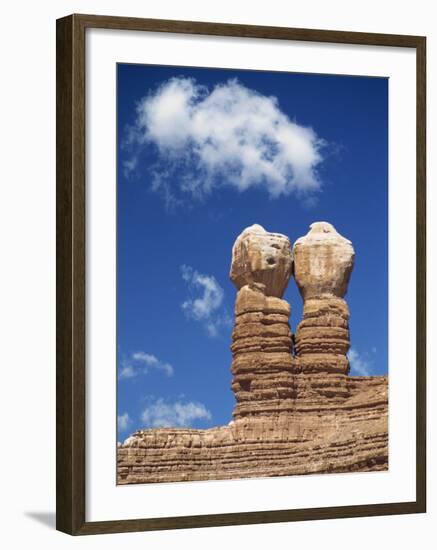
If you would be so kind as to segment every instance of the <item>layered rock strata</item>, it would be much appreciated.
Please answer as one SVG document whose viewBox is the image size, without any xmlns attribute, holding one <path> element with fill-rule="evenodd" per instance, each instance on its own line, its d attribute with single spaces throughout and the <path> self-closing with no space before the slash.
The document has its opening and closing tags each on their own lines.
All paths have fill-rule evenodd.
<svg viewBox="0 0 437 550">
<path fill-rule="evenodd" d="M 387 377 L 349 377 L 333 374 L 335 381 L 326 385 L 323 377 L 296 376 L 299 380 L 295 410 L 286 414 L 249 416 L 235 420 L 229 425 L 203 430 L 166 428 L 141 430 L 132 435 L 118 450 L 118 483 L 123 484 L 284 476 L 289 475 L 377 471 L 386 470 L 388 465 L 387 402 Z"/>
<path fill-rule="evenodd" d="M 354 252 L 351 243 L 339 235 L 330 224 L 320 222 L 312 225 L 309 234 L 297 241 L 292 253 L 288 237 L 267 232 L 259 225 L 248 227 L 238 238 L 233 248 L 230 276 L 237 289 L 232 347 L 232 386 L 236 399 L 232 422 L 228 425 L 204 430 L 168 428 L 138 430 L 117 448 L 117 480 L 120 484 L 280 476 L 285 475 L 384 470 L 388 469 L 388 381 L 386 377 L 350 377 L 346 354 L 349 347 L 348 307 L 344 299 L 353 265 Z M 298 324 L 295 349 L 289 324 L 290 306 L 282 297 L 294 268 L 295 277 L 304 301 L 303 320 Z"/>
<path fill-rule="evenodd" d="M 233 414 L 234 418 L 262 414 L 276 414 L 278 410 L 290 410 L 294 396 L 293 381 L 294 360 L 291 353 L 292 347 L 292 336 L 289 324 L 290 306 L 282 297 L 288 283 L 292 269 L 292 253 L 289 239 L 284 235 L 266 232 L 259 224 L 246 229 L 237 239 L 233 248 L 230 276 L 238 290 L 235 307 L 235 322 L 232 338 L 233 342 L 231 348 L 233 356 L 232 369 L 233 379 L 232 386 L 237 402 Z"/>
<path fill-rule="evenodd" d="M 340 235 L 331 224 L 324 222 L 317 222 L 312 224 L 307 235 L 297 240 L 294 246 L 294 276 L 304 302 L 303 309 L 303 318 L 297 327 L 295 351 L 299 368 L 304 373 L 322 372 L 347 374 L 349 370 L 349 363 L 346 355 L 350 346 L 349 323 L 349 309 L 344 297 L 346 293 L 354 261 L 354 250 L 351 242 Z"/>
</svg>

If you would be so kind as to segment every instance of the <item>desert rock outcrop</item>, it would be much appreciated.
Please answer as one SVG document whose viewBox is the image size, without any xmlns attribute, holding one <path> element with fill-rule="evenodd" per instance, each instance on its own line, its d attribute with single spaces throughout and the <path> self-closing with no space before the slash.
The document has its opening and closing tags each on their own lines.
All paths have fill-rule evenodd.
<svg viewBox="0 0 437 550">
<path fill-rule="evenodd" d="M 230 276 L 237 288 L 234 328 L 232 338 L 232 388 L 237 399 L 230 424 L 208 429 L 162 428 L 138 430 L 117 448 L 117 480 L 120 484 L 275 476 L 301 474 L 386 470 L 388 466 L 388 377 L 353 377 L 348 375 L 349 365 L 346 355 L 349 348 L 349 310 L 344 298 L 353 266 L 354 251 L 351 243 L 326 222 L 311 224 L 310 233 L 296 241 L 292 252 L 288 237 L 268 232 L 258 225 L 247 228 L 237 239 L 233 248 Z M 294 268 L 296 281 L 304 301 L 303 318 L 298 326 L 294 345 L 289 323 L 290 305 L 282 298 Z"/>
</svg>

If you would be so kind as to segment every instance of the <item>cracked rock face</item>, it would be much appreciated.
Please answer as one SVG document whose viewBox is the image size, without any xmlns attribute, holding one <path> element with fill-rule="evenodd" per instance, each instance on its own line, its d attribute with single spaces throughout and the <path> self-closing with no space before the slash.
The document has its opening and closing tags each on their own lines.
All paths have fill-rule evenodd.
<svg viewBox="0 0 437 550">
<path fill-rule="evenodd" d="M 265 287 L 264 293 L 268 296 L 282 297 L 288 283 L 292 269 L 292 253 L 289 238 L 281 234 L 267 232 L 262 226 L 255 224 L 245 229 L 237 239 L 233 247 L 230 277 L 239 290 L 245 285 L 261 284 Z"/>
</svg>

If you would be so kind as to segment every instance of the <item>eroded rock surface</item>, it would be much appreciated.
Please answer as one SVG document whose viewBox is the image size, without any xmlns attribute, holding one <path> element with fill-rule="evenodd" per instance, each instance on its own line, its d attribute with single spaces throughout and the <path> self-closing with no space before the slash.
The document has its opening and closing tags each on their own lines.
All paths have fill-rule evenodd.
<svg viewBox="0 0 437 550">
<path fill-rule="evenodd" d="M 265 286 L 264 293 L 268 296 L 282 298 L 291 274 L 292 264 L 292 254 L 289 238 L 281 234 L 267 232 L 262 226 L 255 224 L 245 229 L 237 239 L 233 247 L 230 277 L 239 290 L 246 285 L 260 284 Z"/>
<path fill-rule="evenodd" d="M 316 222 L 311 225 L 308 233 L 296 241 L 293 250 L 295 261 L 294 276 L 299 289 L 304 300 L 312 298 L 318 298 L 326 296 L 335 296 L 341 298 L 345 296 L 351 273 L 353 268 L 355 253 L 351 242 L 339 234 L 331 223 L 323 222 Z"/>
<path fill-rule="evenodd" d="M 291 475 L 386 470 L 388 465 L 387 400 L 387 377 L 348 377 L 340 375 L 322 376 L 297 375 L 295 410 L 285 414 L 251 416 L 238 419 L 229 425 L 205 430 L 164 428 L 137 431 L 127 442 L 118 449 L 118 484 L 138 483 L 263 477 Z"/>
<path fill-rule="evenodd" d="M 324 222 L 317 222 L 312 224 L 307 235 L 297 240 L 293 249 L 295 265 L 294 270 L 295 279 L 304 301 L 303 318 L 296 330 L 296 342 L 295 351 L 300 370 L 306 373 L 315 372 L 335 372 L 347 374 L 349 370 L 349 363 L 346 355 L 350 346 L 349 323 L 349 307 L 344 299 L 353 267 L 355 253 L 351 242 L 340 235 L 331 224 Z"/>
<path fill-rule="evenodd" d="M 337 233 L 333 226 L 324 222 L 313 223 L 308 234 L 296 242 L 292 253 L 289 240 L 283 235 L 266 232 L 259 224 L 246 229 L 238 238 L 233 248 L 230 276 L 237 288 L 234 328 L 232 338 L 232 386 L 236 399 L 234 418 L 228 425 L 204 430 L 168 428 L 139 430 L 118 447 L 117 479 L 119 484 L 278 476 L 284 475 L 385 470 L 388 466 L 388 377 L 352 377 L 347 374 L 349 367 L 346 355 L 349 348 L 349 309 L 344 299 L 353 265 L 354 251 L 350 242 Z M 289 324 L 290 306 L 282 297 L 292 272 L 293 262 L 296 280 L 304 301 L 303 320 L 298 324 L 295 347 Z"/>
<path fill-rule="evenodd" d="M 293 378 L 294 360 L 291 353 L 292 347 L 292 336 L 289 324 L 290 306 L 285 300 L 281 299 L 290 278 L 292 267 L 292 253 L 289 239 L 284 235 L 268 232 L 258 224 L 244 230 L 237 239 L 233 248 L 230 276 L 238 290 L 235 307 L 235 322 L 232 338 L 233 342 L 231 348 L 233 356 L 232 368 L 233 380 L 232 386 L 237 403 L 233 414 L 235 418 L 263 413 L 268 415 L 272 410 L 276 413 L 278 407 L 290 408 L 290 401 L 293 397 Z"/>
</svg>

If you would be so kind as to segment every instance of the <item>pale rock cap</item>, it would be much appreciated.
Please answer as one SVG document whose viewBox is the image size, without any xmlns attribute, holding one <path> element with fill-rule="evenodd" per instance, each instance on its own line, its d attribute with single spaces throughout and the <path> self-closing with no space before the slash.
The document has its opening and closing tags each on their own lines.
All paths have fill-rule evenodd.
<svg viewBox="0 0 437 550">
<path fill-rule="evenodd" d="M 290 241 L 285 235 L 267 232 L 260 224 L 254 224 L 243 231 L 236 240 L 232 250 L 232 260 L 230 272 L 230 277 L 238 289 L 246 285 L 256 285 L 262 288 L 266 296 L 273 296 L 281 298 L 287 286 L 291 274 L 293 261 Z"/>
<path fill-rule="evenodd" d="M 323 221 L 310 224 L 310 230 L 307 234 L 296 241 L 293 249 L 294 263 L 294 275 L 301 294 L 304 299 L 326 296 L 335 296 L 343 298 L 346 293 L 351 273 L 353 268 L 355 252 L 351 242 L 338 233 L 332 224 Z"/>
</svg>

